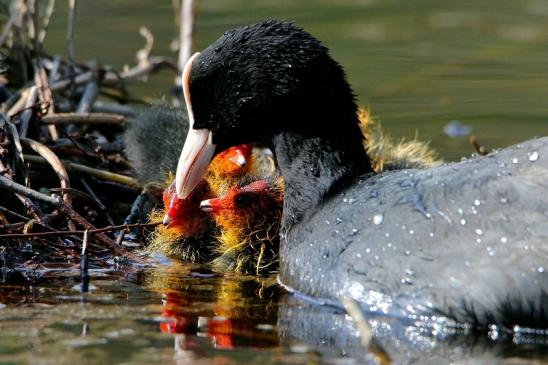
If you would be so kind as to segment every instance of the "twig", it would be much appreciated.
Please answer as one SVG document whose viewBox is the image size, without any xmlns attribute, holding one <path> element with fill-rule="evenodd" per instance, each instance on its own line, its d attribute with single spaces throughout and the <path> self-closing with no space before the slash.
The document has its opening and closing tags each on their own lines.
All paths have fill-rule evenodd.
<svg viewBox="0 0 548 365">
<path fill-rule="evenodd" d="M 180 44 L 179 48 L 178 69 L 179 76 L 181 76 L 183 68 L 188 59 L 190 58 L 192 50 L 192 38 L 194 22 L 194 11 L 193 13 L 194 1 L 192 0 L 182 0 L 180 20 L 180 31 L 179 40 Z"/>
<path fill-rule="evenodd" d="M 60 181 L 61 188 L 66 189 L 70 189 L 70 180 L 67 172 L 62 162 L 49 148 L 42 144 L 38 142 L 31 139 L 25 138 L 20 139 L 26 146 L 34 151 L 40 155 L 53 169 L 58 176 Z M 69 193 L 63 193 L 63 199 L 68 205 L 72 205 L 71 200 Z"/>
<path fill-rule="evenodd" d="M 13 95 L 19 95 L 19 96 L 16 102 L 14 102 L 12 106 L 8 109 L 7 113 L 7 117 L 11 119 L 14 116 L 20 113 L 24 110 L 26 101 L 28 97 L 30 90 L 30 88 L 28 88 Z"/>
<path fill-rule="evenodd" d="M 47 31 L 50 23 L 51 17 L 54 11 L 55 5 L 55 0 L 48 0 L 48 4 L 46 9 L 46 13 L 43 18 L 42 26 L 39 33 L 38 40 L 40 44 L 44 44 L 43 43 L 47 34 Z"/>
<path fill-rule="evenodd" d="M 69 62 L 74 67 L 75 56 L 74 45 L 73 41 L 74 37 L 74 28 L 76 16 L 77 8 L 77 0 L 68 0 L 69 7 L 68 16 L 67 31 L 66 42 L 66 46 L 68 54 Z"/>
<path fill-rule="evenodd" d="M 22 219 L 25 221 L 31 220 L 29 218 L 22 215 L 18 213 L 12 211 L 2 206 L 0 206 L 0 210 L 1 212 L 10 214 L 20 219 Z"/>
<path fill-rule="evenodd" d="M 478 153 L 479 155 L 484 156 L 490 153 L 490 150 L 485 147 L 478 142 L 476 137 L 475 135 L 471 135 L 469 139 L 469 141 L 474 147 Z"/>
<path fill-rule="evenodd" d="M 84 178 L 80 178 L 80 181 L 88 193 L 90 197 L 95 203 L 99 209 L 105 216 L 110 225 L 114 225 L 114 221 L 109 213 L 107 208 L 91 188 Z"/>
<path fill-rule="evenodd" d="M 82 235 L 86 230 L 76 230 L 74 231 L 65 231 L 43 232 L 13 233 L 15 234 L 0 234 L 0 239 L 21 239 L 39 237 L 66 236 L 70 235 L 77 236 Z M 120 230 L 127 230 L 135 228 L 149 228 L 154 227 L 162 223 L 160 221 L 155 223 L 142 223 L 122 225 L 113 226 L 109 226 L 101 228 L 88 229 L 87 231 L 91 234 L 96 234 Z"/>
<path fill-rule="evenodd" d="M 89 289 L 89 264 L 87 251 L 88 239 L 88 235 L 89 231 L 85 229 L 83 236 L 82 248 L 80 260 L 80 265 L 81 289 L 81 293 L 87 293 Z"/>
<path fill-rule="evenodd" d="M 17 20 L 21 15 L 24 8 L 23 6 L 19 6 L 15 12 L 13 13 L 8 21 L 5 25 L 2 33 L 0 36 L 0 46 L 4 46 L 6 42 L 11 29 Z"/>
<path fill-rule="evenodd" d="M 122 124 L 126 120 L 125 116 L 117 114 L 95 113 L 58 113 L 50 115 L 42 117 L 42 122 L 45 124 Z"/>
<path fill-rule="evenodd" d="M 91 231 L 96 229 L 95 227 L 57 197 L 51 197 L 19 184 L 5 177 L 0 175 L 0 187 L 18 193 L 27 197 L 53 205 L 70 219 L 81 226 Z M 112 239 L 101 233 L 95 232 L 96 239 L 110 248 L 117 254 L 138 261 L 142 261 L 142 260 L 116 244 Z"/>
<path fill-rule="evenodd" d="M 86 84 L 85 88 L 79 103 L 76 109 L 76 113 L 88 113 L 90 112 L 99 92 L 98 79 L 98 74 L 95 70 L 92 75 L 93 75 L 92 80 Z"/>
<path fill-rule="evenodd" d="M 136 115 L 136 110 L 132 107 L 127 105 L 123 105 L 115 103 L 109 103 L 98 101 L 96 101 L 93 106 L 92 111 L 99 113 L 118 114 L 123 115 L 121 116 L 131 117 Z"/>
<path fill-rule="evenodd" d="M 21 138 L 26 137 L 27 132 L 29 123 L 34 111 L 34 107 L 38 94 L 38 87 L 34 86 L 30 90 L 29 95 L 26 101 L 25 105 L 25 109 L 21 115 L 20 119 L 19 130 L 19 134 Z"/>
<path fill-rule="evenodd" d="M 38 142 L 31 139 L 22 138 L 21 140 L 24 144 L 44 158 L 47 162 L 53 169 L 57 175 L 60 181 L 61 188 L 66 189 L 70 189 L 70 180 L 67 172 L 64 166 L 61 161 L 49 148 L 42 144 Z M 69 192 L 65 192 L 63 195 L 63 201 L 70 207 L 72 207 L 72 200 L 71 196 Z M 74 229 L 74 227 L 69 227 L 69 229 Z"/>
<path fill-rule="evenodd" d="M 51 85 L 52 84 L 56 81 L 59 68 L 61 64 L 61 58 L 59 55 L 55 55 L 52 61 L 51 62 L 51 66 L 50 70 L 48 83 Z"/>
<path fill-rule="evenodd" d="M 181 0 L 179 18 L 178 16 L 179 24 L 179 46 L 177 75 L 175 81 L 176 90 L 182 90 L 182 73 L 184 66 L 191 55 L 192 49 L 192 38 L 194 18 L 193 14 L 194 0 Z M 182 92 L 178 93 L 176 91 L 173 102 L 176 107 L 182 103 Z"/>
<path fill-rule="evenodd" d="M 4 124 L 6 125 L 10 132 L 14 147 L 13 153 L 15 157 L 14 161 L 15 165 L 15 172 L 14 176 L 21 180 L 21 181 L 27 178 L 27 174 L 23 153 L 22 147 L 18 131 L 14 124 L 9 121 L 3 114 L 0 114 L 0 128 Z"/>
<path fill-rule="evenodd" d="M 27 197 L 33 199 L 47 203 L 56 206 L 60 205 L 62 202 L 59 197 L 51 197 L 17 183 L 6 177 L 0 175 L 0 187 L 22 195 Z"/>
<path fill-rule="evenodd" d="M 40 94 L 40 98 L 47 106 L 46 114 L 53 114 L 55 105 L 54 101 L 53 94 L 49 86 L 49 82 L 47 77 L 46 72 L 40 60 L 39 55 L 34 61 L 33 59 L 33 64 L 35 72 L 34 79 L 35 77 L 35 83 L 39 88 Z M 48 128 L 52 140 L 57 140 L 59 137 L 57 129 L 54 125 L 49 125 Z"/>
<path fill-rule="evenodd" d="M 177 68 L 173 61 L 164 57 L 150 57 L 147 63 L 142 64 L 126 70 L 119 74 L 111 71 L 106 72 L 102 84 L 107 86 L 118 85 L 122 83 L 139 80 L 143 77 L 164 67 L 174 70 Z M 89 82 L 93 76 L 93 71 L 85 71 L 76 76 L 73 83 L 75 85 L 80 85 Z M 50 88 L 54 91 L 60 91 L 71 85 L 71 81 L 70 78 L 56 81 Z"/>
<path fill-rule="evenodd" d="M 344 297 L 340 299 L 346 311 L 354 321 L 359 331 L 361 343 L 364 349 L 367 350 L 370 344 L 372 337 L 372 332 L 369 326 L 362 310 L 356 300 L 348 297 Z"/>
<path fill-rule="evenodd" d="M 149 29 L 143 26 L 139 30 L 140 35 L 145 38 L 145 46 L 141 49 L 136 52 L 137 65 L 140 66 L 147 64 L 154 46 L 154 39 L 153 35 Z"/>
<path fill-rule="evenodd" d="M 100 178 L 106 180 L 115 182 L 132 187 L 137 188 L 141 185 L 134 179 L 128 176 L 115 173 L 103 170 L 93 168 L 83 165 L 64 160 L 62 162 L 65 167 L 68 171 L 79 172 L 83 173 Z M 45 164 L 45 161 L 42 157 L 30 155 L 24 155 L 26 161 L 42 164 Z"/>
<path fill-rule="evenodd" d="M 131 207 L 130 212 L 124 221 L 124 225 L 132 224 L 137 221 L 139 217 L 145 203 L 148 193 L 144 189 L 137 197 L 133 203 Z M 122 230 L 119 234 L 115 242 L 120 245 L 125 235 L 125 230 Z"/>
<path fill-rule="evenodd" d="M 66 46 L 68 55 L 69 65 L 69 85 L 71 85 L 71 90 L 70 95 L 74 97 L 75 91 L 75 55 L 73 37 L 74 39 L 74 27 L 76 18 L 77 4 L 77 0 L 68 0 L 68 6 L 69 6 L 67 27 Z"/>
</svg>

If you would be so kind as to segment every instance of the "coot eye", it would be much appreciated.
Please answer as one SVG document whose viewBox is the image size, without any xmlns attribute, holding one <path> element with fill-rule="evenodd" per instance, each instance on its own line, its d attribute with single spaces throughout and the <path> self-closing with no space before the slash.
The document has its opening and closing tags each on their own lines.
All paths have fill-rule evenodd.
<svg viewBox="0 0 548 365">
<path fill-rule="evenodd" d="M 258 201 L 258 196 L 255 194 L 245 193 L 241 193 L 243 194 L 239 194 L 236 198 L 236 204 L 239 206 L 244 206 L 246 207 L 251 205 Z"/>
</svg>

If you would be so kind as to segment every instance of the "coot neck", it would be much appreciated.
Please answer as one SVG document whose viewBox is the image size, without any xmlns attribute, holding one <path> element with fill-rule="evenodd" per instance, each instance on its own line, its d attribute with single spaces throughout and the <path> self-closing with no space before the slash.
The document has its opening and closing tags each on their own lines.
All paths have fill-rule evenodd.
<svg viewBox="0 0 548 365">
<path fill-rule="evenodd" d="M 356 121 L 349 124 L 353 127 L 346 131 L 333 131 L 333 134 L 326 133 L 322 135 L 286 131 L 276 134 L 273 139 L 273 150 L 285 182 L 284 201 L 284 210 L 282 220 L 282 232 L 286 232 L 294 225 L 312 215 L 322 203 L 333 194 L 359 176 L 372 171 L 371 163 L 363 146 L 363 137 Z"/>
</svg>

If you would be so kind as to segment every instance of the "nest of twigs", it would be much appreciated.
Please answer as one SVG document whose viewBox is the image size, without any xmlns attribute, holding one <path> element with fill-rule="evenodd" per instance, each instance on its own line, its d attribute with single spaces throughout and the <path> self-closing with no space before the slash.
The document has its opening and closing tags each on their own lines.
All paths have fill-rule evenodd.
<svg viewBox="0 0 548 365">
<path fill-rule="evenodd" d="M 118 72 L 107 65 L 74 61 L 73 27 L 75 20 L 74 2 L 69 1 L 69 27 L 67 37 L 67 57 L 48 54 L 42 47 L 53 10 L 53 1 L 44 2 L 17 0 L 6 6 L 0 5 L 4 26 L 0 38 L 0 46 L 2 54 L 0 84 L 0 283 L 36 279 L 45 271 L 83 266 L 103 268 L 126 263 L 144 262 L 131 250 L 137 245 L 124 241 L 124 233 L 146 228 L 140 212 L 147 197 L 156 192 L 145 189 L 131 176 L 130 166 L 124 155 L 124 145 L 121 136 L 125 123 L 135 114 L 135 104 L 144 102 L 131 98 L 130 85 L 163 68 L 173 71 L 175 77 L 179 68 L 176 61 L 152 55 L 154 40 L 152 35 L 145 27 L 140 30 L 146 41 L 145 47 L 137 51 L 134 65 Z M 180 46 L 179 54 L 189 48 Z"/>
</svg>

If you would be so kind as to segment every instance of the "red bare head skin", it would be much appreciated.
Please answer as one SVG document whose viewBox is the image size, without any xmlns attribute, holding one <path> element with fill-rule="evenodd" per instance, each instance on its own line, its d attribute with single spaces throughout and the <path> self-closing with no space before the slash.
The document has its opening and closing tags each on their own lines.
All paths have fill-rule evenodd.
<svg viewBox="0 0 548 365">
<path fill-rule="evenodd" d="M 222 197 L 205 200 L 200 205 L 202 210 L 211 212 L 220 226 L 226 228 L 245 227 L 253 220 L 256 215 L 262 214 L 269 209 L 273 209 L 276 205 L 281 203 L 282 198 L 279 192 L 267 181 L 263 180 L 259 180 L 242 187 L 235 186 L 229 189 L 227 193 Z"/>
<path fill-rule="evenodd" d="M 241 176 L 247 172 L 249 167 L 249 162 L 252 152 L 252 144 L 243 144 L 237 146 L 231 147 L 219 153 L 211 162 L 208 170 L 217 177 L 237 177 Z"/>
<path fill-rule="evenodd" d="M 207 225 L 208 218 L 206 214 L 200 210 L 200 202 L 205 198 L 211 196 L 209 190 L 206 180 L 200 182 L 191 194 L 185 199 L 179 199 L 177 195 L 174 181 L 169 187 L 165 189 L 163 196 L 165 214 L 163 222 L 166 228 L 175 230 L 180 234 L 184 236 L 197 236 L 204 230 Z"/>
</svg>

